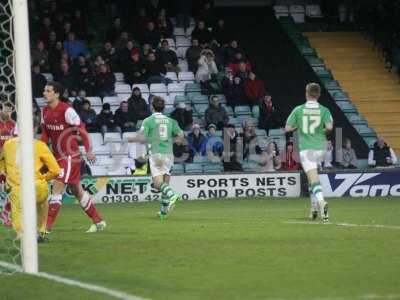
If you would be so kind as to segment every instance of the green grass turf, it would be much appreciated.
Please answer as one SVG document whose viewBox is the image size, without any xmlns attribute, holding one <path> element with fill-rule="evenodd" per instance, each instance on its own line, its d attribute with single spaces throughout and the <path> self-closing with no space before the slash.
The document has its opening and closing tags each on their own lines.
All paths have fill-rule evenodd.
<svg viewBox="0 0 400 300">
<path fill-rule="evenodd" d="M 98 206 L 108 223 L 107 231 L 91 235 L 84 233 L 90 223 L 77 206 L 64 206 L 51 236 L 51 244 L 40 245 L 40 266 L 43 271 L 123 291 L 156 300 L 221 299 L 360 299 L 367 297 L 374 299 L 400 299 L 400 229 L 353 227 L 342 227 L 333 225 L 285 224 L 284 221 L 305 221 L 308 214 L 308 200 L 303 199 L 281 200 L 256 199 L 195 201 L 180 203 L 167 221 L 161 222 L 154 216 L 158 208 L 158 203 L 145 203 Z M 385 199 L 332 199 L 330 203 L 332 222 L 343 222 L 357 224 L 377 224 L 400 226 L 400 198 Z M 47 299 L 109 299 L 105 297 L 82 290 L 19 274 L 11 276 L 0 276 L 0 299 L 12 300 Z"/>
</svg>

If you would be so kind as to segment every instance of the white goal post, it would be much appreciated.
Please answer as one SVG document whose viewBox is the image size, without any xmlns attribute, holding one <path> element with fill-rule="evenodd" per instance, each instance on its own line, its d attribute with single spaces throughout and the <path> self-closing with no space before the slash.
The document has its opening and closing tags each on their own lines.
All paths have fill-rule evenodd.
<svg viewBox="0 0 400 300">
<path fill-rule="evenodd" d="M 21 250 L 23 271 L 29 273 L 38 273 L 38 263 L 36 205 L 36 199 L 34 173 L 34 157 L 32 99 L 31 78 L 30 65 L 31 67 L 29 34 L 28 9 L 27 0 L 12 0 L 13 22 L 13 26 L 14 32 L 12 34 L 14 41 L 14 63 L 16 94 L 16 99 L 18 130 L 20 145 L 21 186 L 20 197 L 22 208 L 22 216 L 23 232 Z"/>
</svg>

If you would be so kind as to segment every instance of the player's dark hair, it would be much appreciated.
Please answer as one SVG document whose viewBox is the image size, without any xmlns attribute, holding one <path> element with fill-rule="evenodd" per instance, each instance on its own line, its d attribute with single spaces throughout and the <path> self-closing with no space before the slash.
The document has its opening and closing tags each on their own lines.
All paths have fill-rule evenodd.
<svg viewBox="0 0 400 300">
<path fill-rule="evenodd" d="M 50 81 L 45 84 L 48 86 L 49 86 L 53 87 L 53 91 L 56 93 L 57 93 L 61 96 L 63 93 L 63 89 L 62 85 L 58 82 L 54 81 Z"/>
<path fill-rule="evenodd" d="M 158 96 L 154 96 L 152 100 L 152 105 L 156 113 L 157 112 L 163 112 L 163 111 L 165 107 L 165 103 L 164 99 Z"/>
</svg>

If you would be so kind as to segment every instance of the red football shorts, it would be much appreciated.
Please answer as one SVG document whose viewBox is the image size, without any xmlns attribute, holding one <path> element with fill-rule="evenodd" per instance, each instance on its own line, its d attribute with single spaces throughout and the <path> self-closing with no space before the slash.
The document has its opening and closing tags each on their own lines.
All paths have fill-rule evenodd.
<svg viewBox="0 0 400 300">
<path fill-rule="evenodd" d="M 81 175 L 80 172 L 81 162 L 81 158 L 80 156 L 76 156 L 72 157 L 71 156 L 67 156 L 59 159 L 57 159 L 57 161 L 61 169 L 62 170 L 60 175 L 56 180 L 63 182 L 65 184 L 79 184 Z"/>
</svg>

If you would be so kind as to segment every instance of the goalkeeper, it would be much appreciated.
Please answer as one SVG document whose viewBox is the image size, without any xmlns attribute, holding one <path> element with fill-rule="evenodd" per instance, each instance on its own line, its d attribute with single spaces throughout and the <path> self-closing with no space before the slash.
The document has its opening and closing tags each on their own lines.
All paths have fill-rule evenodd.
<svg viewBox="0 0 400 300">
<path fill-rule="evenodd" d="M 45 242 L 49 240 L 45 237 L 45 233 L 48 210 L 48 204 L 47 199 L 50 192 L 48 182 L 49 181 L 58 177 L 61 171 L 59 166 L 55 158 L 45 143 L 41 141 L 34 139 L 34 164 L 37 208 L 38 230 L 38 242 Z M 20 141 L 18 136 L 6 141 L 3 147 L 3 151 L 0 160 L 0 165 L 4 170 L 6 174 L 6 179 L 8 190 L 8 195 L 12 205 L 11 216 L 12 225 L 16 232 L 19 239 L 22 235 L 21 214 L 20 187 L 20 173 L 21 175 L 20 164 L 19 149 Z M 36 131 L 37 126 L 34 126 Z"/>
</svg>

